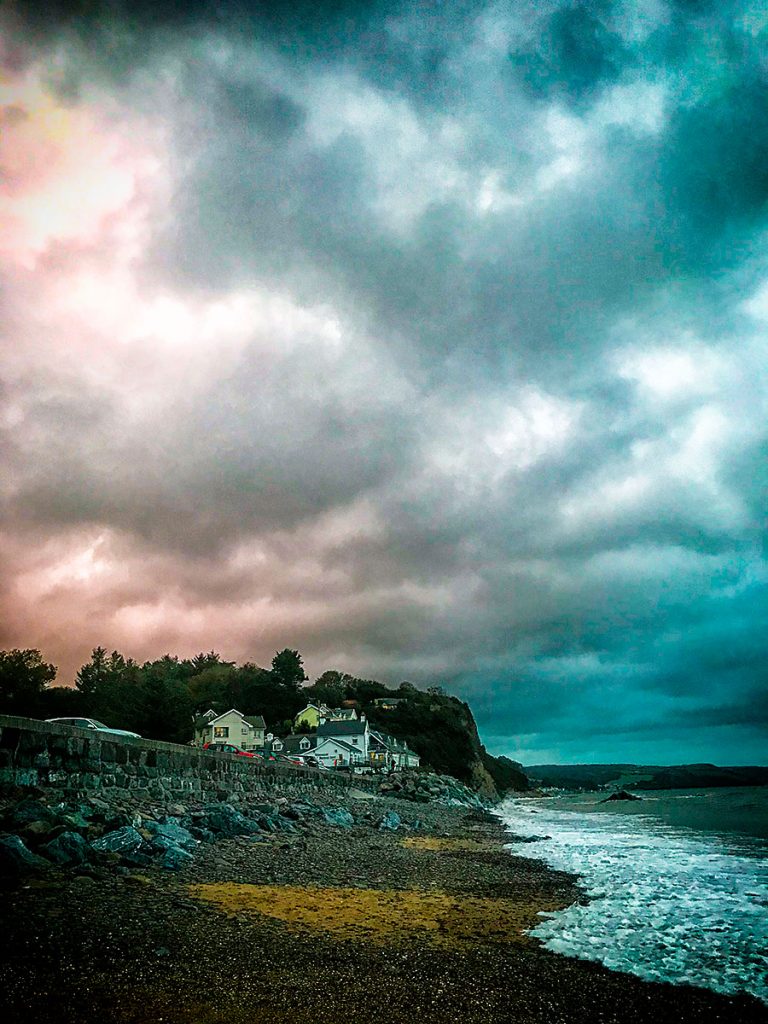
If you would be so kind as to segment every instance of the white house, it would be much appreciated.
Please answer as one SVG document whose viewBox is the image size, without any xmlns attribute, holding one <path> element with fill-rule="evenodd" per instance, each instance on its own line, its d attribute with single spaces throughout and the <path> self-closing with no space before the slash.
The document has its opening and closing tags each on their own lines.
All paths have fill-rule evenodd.
<svg viewBox="0 0 768 1024">
<path fill-rule="evenodd" d="M 210 718 L 210 711 L 199 717 L 195 723 L 195 745 L 202 746 L 206 743 L 219 740 L 226 741 L 249 751 L 262 748 L 264 744 L 265 722 L 262 716 L 247 716 L 234 708 L 224 713 Z"/>
<path fill-rule="evenodd" d="M 340 765 L 362 765 L 367 763 L 361 755 L 358 747 L 341 739 L 327 738 L 318 741 L 312 753 L 321 765 L 328 767 Z"/>
<path fill-rule="evenodd" d="M 317 729 L 317 744 L 314 754 L 322 764 L 367 764 L 369 757 L 368 747 L 369 743 L 369 725 L 364 715 L 358 720 L 331 720 L 321 719 Z"/>
</svg>

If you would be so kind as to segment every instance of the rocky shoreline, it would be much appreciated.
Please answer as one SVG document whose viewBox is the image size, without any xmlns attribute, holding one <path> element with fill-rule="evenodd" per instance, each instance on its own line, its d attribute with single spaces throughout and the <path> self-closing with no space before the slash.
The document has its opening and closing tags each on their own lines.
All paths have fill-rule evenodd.
<svg viewBox="0 0 768 1024">
<path fill-rule="evenodd" d="M 542 910 L 554 910 L 580 898 L 576 880 L 504 849 L 509 839 L 497 819 L 479 806 L 460 805 L 459 792 L 437 791 L 428 803 L 402 786 L 396 797 L 351 791 L 346 797 L 280 798 L 269 804 L 101 808 L 93 800 L 78 807 L 49 808 L 39 796 L 6 803 L 2 817 L 38 862 L 4 871 L 3 926 L 0 930 L 0 1012 L 4 1021 L 69 1022 L 100 1021 L 205 1024 L 262 1020 L 320 1024 L 369 1019 L 427 1021 L 541 1022 L 749 1022 L 768 1021 L 768 1008 L 749 998 L 733 999 L 691 987 L 654 984 L 547 952 L 525 934 Z M 51 864 L 51 845 L 66 834 L 79 835 L 90 852 L 79 862 Z M 110 848 L 115 832 L 130 837 L 133 848 Z M 176 862 L 173 849 L 188 853 Z"/>
</svg>

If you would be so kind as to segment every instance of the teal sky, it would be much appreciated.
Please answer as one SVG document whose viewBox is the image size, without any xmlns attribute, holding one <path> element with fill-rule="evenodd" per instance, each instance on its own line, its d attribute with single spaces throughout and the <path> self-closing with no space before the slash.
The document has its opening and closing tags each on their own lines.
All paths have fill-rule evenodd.
<svg viewBox="0 0 768 1024">
<path fill-rule="evenodd" d="M 268 664 L 275 649 L 299 648 L 312 675 L 334 668 L 392 683 L 440 684 L 470 702 L 489 750 L 525 761 L 765 762 L 768 718 L 765 531 L 768 434 L 768 93 L 765 4 L 651 0 L 618 3 L 297 3 L 278 8 L 245 0 L 191 3 L 52 1 L 48 5 L 6 3 L 0 16 L 0 461 L 0 647 L 39 647 L 67 683 L 97 644 L 140 658 L 217 649 L 228 659 Z"/>
</svg>

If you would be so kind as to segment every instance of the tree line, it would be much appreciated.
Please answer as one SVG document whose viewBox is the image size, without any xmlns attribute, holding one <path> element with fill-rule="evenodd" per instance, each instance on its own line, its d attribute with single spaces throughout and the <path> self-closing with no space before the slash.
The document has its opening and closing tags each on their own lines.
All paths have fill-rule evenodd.
<svg viewBox="0 0 768 1024">
<path fill-rule="evenodd" d="M 89 660 L 77 672 L 74 687 L 53 685 L 57 667 L 45 662 L 39 650 L 0 651 L 0 713 L 41 718 L 76 716 L 97 718 L 109 726 L 129 729 L 149 738 L 185 743 L 192 738 L 194 718 L 211 708 L 220 713 L 234 707 L 248 715 L 263 715 L 268 729 L 278 733 L 289 731 L 295 714 L 310 701 L 336 707 L 349 699 L 368 706 L 375 698 L 390 695 L 394 692 L 383 684 L 332 670 L 322 673 L 310 687 L 300 652 L 286 648 L 276 653 L 268 670 L 248 661 L 241 665 L 225 660 L 214 651 L 183 659 L 169 654 L 140 664 L 118 652 L 96 647 Z M 406 691 L 416 689 L 406 682 Z"/>
<path fill-rule="evenodd" d="M 56 666 L 45 662 L 39 650 L 0 651 L 0 714 L 45 718 L 78 716 L 95 718 L 112 727 L 128 729 L 148 738 L 187 744 L 193 737 L 195 718 L 209 709 L 222 713 L 233 707 L 247 715 L 263 715 L 268 730 L 282 736 L 293 730 L 293 717 L 309 702 L 336 707 L 353 700 L 359 712 L 365 713 L 372 725 L 406 742 L 422 758 L 422 765 L 475 785 L 479 767 L 490 773 L 499 790 L 524 787 L 528 784 L 515 762 L 489 756 L 480 742 L 470 707 L 436 685 L 421 691 L 407 681 L 393 689 L 382 683 L 333 670 L 324 671 L 310 686 L 300 652 L 286 648 L 276 653 L 268 670 L 248 661 L 241 665 L 224 660 L 215 650 L 185 659 L 170 655 L 140 664 L 118 652 L 96 647 L 87 663 L 78 670 L 74 687 L 55 686 Z M 376 705 L 376 699 L 398 697 L 395 707 L 385 711 Z"/>
</svg>

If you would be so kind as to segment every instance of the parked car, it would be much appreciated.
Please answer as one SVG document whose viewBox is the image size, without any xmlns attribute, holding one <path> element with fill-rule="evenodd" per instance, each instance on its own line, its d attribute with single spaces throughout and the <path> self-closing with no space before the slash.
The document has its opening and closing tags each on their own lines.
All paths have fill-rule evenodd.
<svg viewBox="0 0 768 1024">
<path fill-rule="evenodd" d="M 209 751 L 230 753 L 250 758 L 255 758 L 261 760 L 261 756 L 253 752 L 246 751 L 239 747 L 230 743 L 219 741 L 212 741 L 204 744 L 203 749 Z"/>
<path fill-rule="evenodd" d="M 290 764 L 294 766 L 303 766 L 303 762 L 295 757 L 281 753 L 277 755 L 278 763 L 286 764 Z"/>
<path fill-rule="evenodd" d="M 134 738 L 142 738 L 139 734 L 131 731 L 118 729 L 110 727 L 99 721 L 91 718 L 69 717 L 59 717 L 46 720 L 47 723 L 59 724 L 81 728 L 94 730 L 100 732 Z"/>
</svg>

